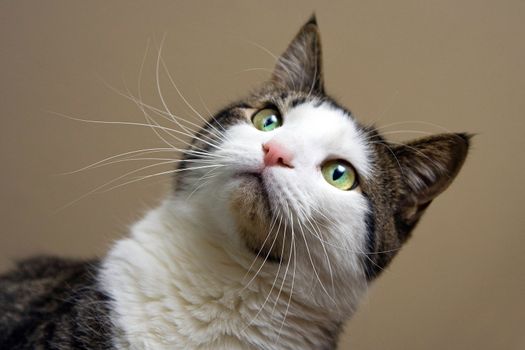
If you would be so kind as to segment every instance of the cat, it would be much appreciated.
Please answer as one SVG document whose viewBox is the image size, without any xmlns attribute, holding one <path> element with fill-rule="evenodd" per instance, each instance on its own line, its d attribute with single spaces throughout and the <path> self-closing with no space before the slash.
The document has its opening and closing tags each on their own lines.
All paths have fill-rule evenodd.
<svg viewBox="0 0 525 350">
<path fill-rule="evenodd" d="M 439 134 L 400 144 L 387 142 L 376 128 L 359 123 L 350 112 L 325 93 L 323 77 L 320 37 L 316 19 L 314 15 L 304 25 L 277 61 L 270 80 L 245 98 L 226 107 L 210 119 L 194 137 L 174 176 L 174 188 L 164 201 L 133 226 L 128 237 L 118 241 L 103 259 L 80 261 L 43 257 L 23 261 L 13 270 L 0 277 L 0 344 L 7 349 L 335 349 L 343 323 L 351 317 L 368 287 L 388 265 L 406 241 L 431 202 L 450 185 L 464 163 L 469 147 L 470 135 L 466 133 Z"/>
</svg>

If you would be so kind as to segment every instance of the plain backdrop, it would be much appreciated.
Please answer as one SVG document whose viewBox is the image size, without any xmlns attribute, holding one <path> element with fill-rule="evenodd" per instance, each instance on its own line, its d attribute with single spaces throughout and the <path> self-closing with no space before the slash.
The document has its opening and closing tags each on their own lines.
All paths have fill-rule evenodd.
<svg viewBox="0 0 525 350">
<path fill-rule="evenodd" d="M 170 166 L 156 166 L 122 177 L 127 172 L 154 164 L 155 160 L 121 162 L 68 175 L 62 174 L 123 152 L 164 145 L 150 128 L 125 125 L 84 123 L 58 116 L 54 112 L 91 120 L 144 122 L 141 110 L 121 93 L 141 91 L 143 101 L 164 111 L 156 86 L 156 65 L 158 50 L 164 37 L 162 57 L 175 83 L 195 109 L 204 116 L 239 97 L 268 77 L 276 54 L 280 54 L 305 20 L 315 11 L 322 34 L 327 90 L 350 109 L 362 121 L 380 126 L 390 140 L 399 141 L 445 131 L 467 131 L 477 134 L 465 166 L 450 189 L 432 204 L 413 237 L 385 273 L 373 284 L 358 313 L 348 324 L 339 349 L 525 349 L 525 249 L 523 200 L 525 101 L 525 1 L 500 1 L 274 1 L 0 1 L 0 221 L 0 269 L 6 269 L 17 259 L 40 253 L 80 257 L 103 256 L 113 241 L 126 233 L 128 226 L 162 198 L 170 186 L 170 176 L 157 175 L 130 184 L 139 176 L 168 171 Z M 180 117 L 198 122 L 198 118 L 177 94 L 161 65 L 158 81 L 169 109 Z"/>
</svg>

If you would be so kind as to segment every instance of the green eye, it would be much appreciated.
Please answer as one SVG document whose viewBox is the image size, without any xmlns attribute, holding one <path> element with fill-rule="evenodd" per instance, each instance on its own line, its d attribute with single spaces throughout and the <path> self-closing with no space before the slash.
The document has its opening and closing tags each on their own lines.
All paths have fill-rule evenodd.
<svg viewBox="0 0 525 350">
<path fill-rule="evenodd" d="M 252 122 L 256 128 L 262 131 L 271 131 L 281 126 L 282 124 L 282 119 L 278 111 L 269 108 L 267 109 L 263 109 L 257 112 L 252 118 Z"/>
<path fill-rule="evenodd" d="M 321 169 L 323 176 L 328 183 L 337 188 L 345 191 L 354 189 L 358 185 L 356 173 L 353 167 L 348 163 L 344 161 L 340 160 L 333 160 L 327 162 L 323 164 Z"/>
</svg>

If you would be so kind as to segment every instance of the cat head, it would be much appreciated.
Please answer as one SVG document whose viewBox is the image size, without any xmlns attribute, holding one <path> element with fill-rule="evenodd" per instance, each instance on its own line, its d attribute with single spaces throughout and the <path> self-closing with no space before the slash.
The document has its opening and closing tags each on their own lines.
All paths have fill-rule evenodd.
<svg viewBox="0 0 525 350">
<path fill-rule="evenodd" d="M 347 110 L 327 95 L 324 87 L 320 37 L 316 21 L 313 16 L 301 29 L 277 62 L 270 80 L 243 100 L 232 104 L 215 115 L 194 139 L 181 167 L 195 170 L 178 173 L 176 180 L 176 195 L 197 197 L 210 212 L 219 212 L 216 220 L 219 228 L 222 221 L 229 221 L 245 249 L 269 264 L 287 264 L 291 259 L 312 283 L 330 281 L 343 290 L 346 284 L 372 281 L 386 267 L 407 239 L 431 202 L 451 184 L 465 160 L 469 146 L 469 135 L 462 133 L 439 134 L 401 144 L 388 142 L 374 127 L 363 125 Z"/>
</svg>

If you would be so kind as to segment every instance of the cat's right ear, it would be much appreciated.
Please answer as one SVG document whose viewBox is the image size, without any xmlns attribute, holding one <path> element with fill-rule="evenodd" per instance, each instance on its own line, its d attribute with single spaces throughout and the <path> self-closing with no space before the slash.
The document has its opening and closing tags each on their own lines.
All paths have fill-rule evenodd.
<svg viewBox="0 0 525 350">
<path fill-rule="evenodd" d="M 416 140 L 393 148 L 396 164 L 399 168 L 402 181 L 404 185 L 396 219 L 398 227 L 398 232 L 406 238 L 430 203 L 452 183 L 462 166 L 468 153 L 471 135 L 463 133 L 456 134 L 451 133 L 432 136 Z"/>
<path fill-rule="evenodd" d="M 311 15 L 313 16 L 306 22 L 292 41 L 286 50 L 278 59 L 271 78 L 272 82 L 281 88 L 289 90 L 318 94 L 324 94 L 324 88 L 322 67 L 320 35 L 315 15 Z"/>
</svg>

